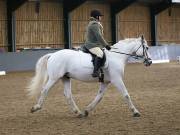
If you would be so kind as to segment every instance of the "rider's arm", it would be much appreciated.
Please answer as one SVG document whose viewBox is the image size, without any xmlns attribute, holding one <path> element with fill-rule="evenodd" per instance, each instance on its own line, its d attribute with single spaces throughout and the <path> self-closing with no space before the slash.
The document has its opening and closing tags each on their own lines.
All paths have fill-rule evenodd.
<svg viewBox="0 0 180 135">
<path fill-rule="evenodd" d="M 99 24 L 94 24 L 90 27 L 92 27 L 92 31 L 95 36 L 100 43 L 101 44 L 105 47 L 109 44 L 105 41 L 105 40 L 98 25 Z"/>
</svg>

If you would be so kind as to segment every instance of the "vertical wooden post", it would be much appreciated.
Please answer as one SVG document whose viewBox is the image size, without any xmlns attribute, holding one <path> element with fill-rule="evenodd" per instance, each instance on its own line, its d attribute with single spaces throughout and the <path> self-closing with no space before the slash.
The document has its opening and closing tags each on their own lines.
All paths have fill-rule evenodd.
<svg viewBox="0 0 180 135">
<path fill-rule="evenodd" d="M 7 6 L 7 27 L 8 43 L 8 51 L 11 52 L 15 52 L 16 50 L 16 27 L 15 29 L 16 24 L 14 23 L 16 23 L 15 14 L 15 10 L 21 6 L 21 5 L 27 1 L 28 0 L 7 0 L 6 4 Z"/>
<path fill-rule="evenodd" d="M 87 0 L 64 0 L 63 3 L 63 9 L 64 25 L 64 37 L 65 43 L 64 48 L 68 49 L 72 47 L 71 36 L 71 16 L 70 14 L 72 10 L 73 10 L 85 2 Z M 72 4 L 69 4 L 70 3 Z"/>
<path fill-rule="evenodd" d="M 135 0 L 130 0 L 126 1 L 123 1 L 111 3 L 111 22 L 112 36 L 112 42 L 113 44 L 117 42 L 117 35 L 118 37 L 117 32 L 117 22 L 116 24 L 117 20 L 117 16 L 116 18 L 117 13 L 118 13 L 129 6 L 133 3 L 137 1 Z"/>
</svg>

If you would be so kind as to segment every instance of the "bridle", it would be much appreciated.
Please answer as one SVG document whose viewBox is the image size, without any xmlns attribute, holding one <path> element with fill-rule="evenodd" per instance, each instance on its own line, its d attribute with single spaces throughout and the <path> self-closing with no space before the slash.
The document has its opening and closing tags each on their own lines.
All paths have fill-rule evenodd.
<svg viewBox="0 0 180 135">
<path fill-rule="evenodd" d="M 147 48 L 145 47 L 143 38 L 142 36 L 141 44 L 136 50 L 136 51 L 135 51 L 131 54 L 123 52 L 115 51 L 110 50 L 110 52 L 118 53 L 121 54 L 128 55 L 136 59 L 142 58 L 149 59 L 148 56 L 147 52 Z M 142 46 L 143 48 L 143 55 L 137 55 L 137 52 Z M 111 47 L 113 48 L 111 49 L 119 49 L 117 48 Z"/>
</svg>

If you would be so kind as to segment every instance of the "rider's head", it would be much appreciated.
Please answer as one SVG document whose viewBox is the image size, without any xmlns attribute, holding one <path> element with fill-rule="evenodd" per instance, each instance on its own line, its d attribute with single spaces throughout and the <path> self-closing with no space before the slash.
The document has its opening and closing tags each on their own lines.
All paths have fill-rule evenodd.
<svg viewBox="0 0 180 135">
<path fill-rule="evenodd" d="M 92 10 L 90 16 L 95 18 L 100 21 L 101 16 L 103 16 L 103 14 L 98 10 Z"/>
</svg>

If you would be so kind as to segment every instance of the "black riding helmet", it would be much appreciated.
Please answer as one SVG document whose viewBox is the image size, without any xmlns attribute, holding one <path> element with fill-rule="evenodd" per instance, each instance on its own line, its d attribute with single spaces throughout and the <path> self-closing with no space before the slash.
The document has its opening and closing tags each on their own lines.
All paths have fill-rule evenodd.
<svg viewBox="0 0 180 135">
<path fill-rule="evenodd" d="M 104 16 L 103 15 L 99 10 L 92 10 L 90 16 L 96 18 L 100 16 Z"/>
</svg>

